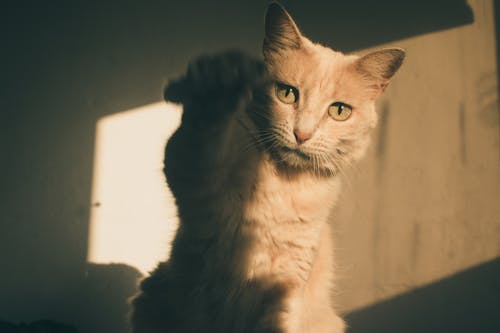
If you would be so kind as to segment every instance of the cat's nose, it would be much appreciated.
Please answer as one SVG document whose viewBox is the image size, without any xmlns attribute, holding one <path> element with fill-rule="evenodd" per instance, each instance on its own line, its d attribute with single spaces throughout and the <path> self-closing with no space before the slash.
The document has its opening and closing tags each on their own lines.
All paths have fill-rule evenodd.
<svg viewBox="0 0 500 333">
<path fill-rule="evenodd" d="M 296 141 L 299 145 L 305 142 L 311 138 L 312 136 L 312 132 L 304 132 L 297 129 L 295 129 L 294 132 L 294 134 Z"/>
</svg>

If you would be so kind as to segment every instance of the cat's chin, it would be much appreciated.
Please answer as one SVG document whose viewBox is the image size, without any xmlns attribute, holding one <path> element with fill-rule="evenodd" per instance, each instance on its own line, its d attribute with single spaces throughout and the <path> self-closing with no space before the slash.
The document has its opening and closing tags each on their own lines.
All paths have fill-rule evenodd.
<svg viewBox="0 0 500 333">
<path fill-rule="evenodd" d="M 271 154 L 276 162 L 281 168 L 285 168 L 291 171 L 296 171 L 307 172 L 325 176 L 333 176 L 337 173 L 336 169 L 329 165 L 327 165 L 320 159 L 299 149 L 283 146 L 274 150 Z"/>
<path fill-rule="evenodd" d="M 285 146 L 281 147 L 281 149 L 283 154 L 291 156 L 293 158 L 298 158 L 298 160 L 308 163 L 309 162 L 313 159 L 313 157 L 299 149 L 290 148 Z"/>
</svg>

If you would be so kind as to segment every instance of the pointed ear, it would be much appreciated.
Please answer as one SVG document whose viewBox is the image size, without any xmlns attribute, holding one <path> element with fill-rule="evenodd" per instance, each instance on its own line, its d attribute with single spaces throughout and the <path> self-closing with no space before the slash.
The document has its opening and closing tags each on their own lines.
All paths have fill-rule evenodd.
<svg viewBox="0 0 500 333">
<path fill-rule="evenodd" d="M 364 56 L 356 60 L 355 65 L 355 69 L 369 81 L 371 85 L 379 90 L 379 95 L 383 92 L 392 77 L 400 67 L 405 57 L 406 53 L 404 49 L 396 48 L 389 48 L 375 51 Z"/>
<path fill-rule="evenodd" d="M 277 3 L 272 3 L 268 6 L 265 21 L 265 36 L 263 46 L 264 57 L 267 58 L 270 54 L 282 51 L 288 49 L 296 49 L 300 48 L 302 43 L 300 31 L 291 17 L 283 7 Z"/>
</svg>

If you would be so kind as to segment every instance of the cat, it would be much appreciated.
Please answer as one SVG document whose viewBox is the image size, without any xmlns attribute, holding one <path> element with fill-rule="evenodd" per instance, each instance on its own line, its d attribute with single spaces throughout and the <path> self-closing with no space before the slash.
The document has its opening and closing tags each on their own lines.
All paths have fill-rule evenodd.
<svg viewBox="0 0 500 333">
<path fill-rule="evenodd" d="M 140 292 L 132 301 L 131 325 L 134 333 L 199 332 L 260 333 L 341 333 L 346 329 L 343 320 L 335 313 L 330 293 L 334 279 L 332 245 L 327 217 L 340 194 L 341 181 L 338 173 L 361 158 L 368 147 L 370 134 L 377 121 L 374 104 L 402 63 L 406 51 L 396 48 L 379 50 L 363 56 L 346 55 L 315 43 L 304 37 L 287 11 L 277 3 L 271 3 L 266 14 L 262 61 L 235 50 L 201 57 L 191 62 L 185 75 L 169 83 L 165 90 L 165 100 L 183 104 L 182 124 L 166 145 L 164 172 L 177 203 L 180 222 L 168 261 L 162 263 L 141 283 Z"/>
</svg>

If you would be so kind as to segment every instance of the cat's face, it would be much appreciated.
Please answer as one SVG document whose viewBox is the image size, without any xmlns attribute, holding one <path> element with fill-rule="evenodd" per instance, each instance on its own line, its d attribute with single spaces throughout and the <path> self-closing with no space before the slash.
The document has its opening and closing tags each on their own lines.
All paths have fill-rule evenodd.
<svg viewBox="0 0 500 333">
<path fill-rule="evenodd" d="M 266 124 L 260 128 L 260 139 L 278 162 L 295 168 L 312 170 L 328 174 L 336 174 L 342 166 L 360 158 L 368 146 L 370 128 L 375 126 L 377 117 L 374 108 L 375 99 L 380 95 L 391 77 L 399 67 L 404 57 L 404 51 L 397 49 L 388 49 L 375 52 L 362 57 L 348 56 L 312 42 L 302 36 L 290 16 L 279 5 L 273 4 L 269 7 L 266 19 L 266 36 L 263 49 L 267 68 L 273 83 L 270 90 L 271 104 L 265 115 L 267 119 Z"/>
</svg>

